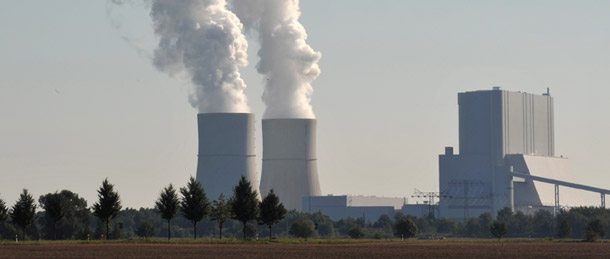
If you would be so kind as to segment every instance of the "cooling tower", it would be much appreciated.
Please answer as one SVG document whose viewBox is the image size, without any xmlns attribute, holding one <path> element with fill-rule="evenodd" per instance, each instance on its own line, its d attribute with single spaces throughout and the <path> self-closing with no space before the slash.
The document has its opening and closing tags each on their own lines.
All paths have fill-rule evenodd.
<svg viewBox="0 0 610 259">
<path fill-rule="evenodd" d="M 251 182 L 253 187 L 258 191 L 258 181 L 256 176 L 254 142 L 254 128 L 255 122 L 254 115 L 250 113 L 205 113 L 203 114 L 198 114 L 198 129 L 199 141 L 197 175 L 196 178 L 202 185 L 206 192 L 208 199 L 213 200 L 217 199 L 220 193 L 224 193 L 226 198 L 233 196 L 233 188 L 238 182 L 242 174 Z"/>
<path fill-rule="evenodd" d="M 280 200 L 288 210 L 294 209 L 302 211 L 301 202 L 303 196 L 317 196 L 321 195 L 317 169 L 316 142 L 316 119 L 262 119 L 263 135 L 263 159 L 260 190 L 263 197 L 272 189 L 279 196 Z"/>
</svg>

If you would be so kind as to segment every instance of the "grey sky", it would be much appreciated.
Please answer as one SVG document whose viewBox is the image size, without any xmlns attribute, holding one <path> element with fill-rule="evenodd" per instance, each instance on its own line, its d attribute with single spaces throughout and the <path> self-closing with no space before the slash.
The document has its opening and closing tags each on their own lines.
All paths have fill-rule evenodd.
<svg viewBox="0 0 610 259">
<path fill-rule="evenodd" d="M 303 0 L 301 21 L 309 33 L 308 44 L 322 52 L 320 77 L 314 81 L 313 109 L 318 119 L 318 147 L 320 180 L 323 193 L 410 197 L 415 187 L 425 192 L 438 189 L 438 156 L 445 146 L 458 146 L 457 92 L 486 89 L 498 84 L 507 90 L 543 93 L 549 86 L 555 99 L 556 153 L 570 158 L 577 182 L 610 189 L 610 165 L 606 162 L 610 128 L 608 97 L 610 93 L 610 1 L 407 1 Z M 117 30 L 107 15 L 105 1 L 58 0 L 53 1 L 12 1 L 5 2 L 0 12 L 0 196 L 11 205 L 24 187 L 37 195 L 68 188 L 92 202 L 97 198 L 95 190 L 106 177 L 117 186 L 126 207 L 151 207 L 162 187 L 170 183 L 181 186 L 196 172 L 196 111 L 188 102 L 189 83 L 158 71 L 151 65 L 150 52 L 155 45 L 148 14 L 143 8 L 133 7 L 113 11 L 121 26 Z M 248 87 L 246 91 L 252 111 L 257 115 L 257 145 L 259 176 L 261 148 L 260 120 L 263 113 L 261 76 L 255 71 L 257 40 L 249 40 L 249 66 L 241 71 Z M 594 194 L 590 204 L 598 204 L 598 196 Z"/>
</svg>

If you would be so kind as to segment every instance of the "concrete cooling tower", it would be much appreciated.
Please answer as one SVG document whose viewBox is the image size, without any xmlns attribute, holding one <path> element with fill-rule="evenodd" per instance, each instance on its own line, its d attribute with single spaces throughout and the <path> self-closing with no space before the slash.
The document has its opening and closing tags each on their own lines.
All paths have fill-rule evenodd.
<svg viewBox="0 0 610 259">
<path fill-rule="evenodd" d="M 202 114 L 198 114 L 198 126 L 199 144 L 197 174 L 196 178 L 202 185 L 206 192 L 208 199 L 213 200 L 217 199 L 220 193 L 224 193 L 226 198 L 231 197 L 233 193 L 233 188 L 238 182 L 242 174 L 246 177 L 257 191 L 258 183 L 256 172 L 254 141 L 254 128 L 255 122 L 254 115 L 250 113 L 206 113 Z"/>
<path fill-rule="evenodd" d="M 263 197 L 272 189 L 279 196 L 280 200 L 288 210 L 295 209 L 299 211 L 302 210 L 301 201 L 303 196 L 317 196 L 321 195 L 317 169 L 316 142 L 316 119 L 262 119 L 263 135 L 263 159 L 260 190 Z"/>
</svg>

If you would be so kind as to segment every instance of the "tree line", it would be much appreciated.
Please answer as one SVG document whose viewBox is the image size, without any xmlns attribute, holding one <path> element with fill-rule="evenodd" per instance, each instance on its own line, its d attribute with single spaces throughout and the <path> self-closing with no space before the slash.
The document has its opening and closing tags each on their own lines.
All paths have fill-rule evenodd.
<svg viewBox="0 0 610 259">
<path fill-rule="evenodd" d="M 493 215 L 489 213 L 463 220 L 405 215 L 399 212 L 392 216 L 383 215 L 373 222 L 360 218 L 347 218 L 336 221 L 321 213 L 305 213 L 294 211 L 287 212 L 272 190 L 261 202 L 249 182 L 243 176 L 233 190 L 233 195 L 227 199 L 222 193 L 216 200 L 209 201 L 201 185 L 192 176 L 184 187 L 177 189 L 171 184 L 163 188 L 153 208 L 122 208 L 120 196 L 111 183 L 106 179 L 98 190 L 98 200 L 89 208 L 85 200 L 73 192 L 65 190 L 40 196 L 37 205 L 32 195 L 25 189 L 13 206 L 9 207 L 0 198 L 0 239 L 12 239 L 17 235 L 22 239 L 101 239 L 167 237 L 188 238 L 209 237 L 256 238 L 259 234 L 270 237 L 331 238 L 408 238 L 412 237 L 427 238 L 454 237 L 479 238 L 507 237 L 522 238 L 574 238 L 592 240 L 603 238 L 610 230 L 610 210 L 597 207 L 580 207 L 562 210 L 555 217 L 550 211 L 540 210 L 531 216 L 505 208 Z M 39 206 L 43 211 L 36 211 Z"/>
<path fill-rule="evenodd" d="M 105 179 L 97 191 L 98 199 L 91 208 L 87 207 L 87 202 L 76 194 L 66 190 L 40 196 L 39 203 L 44 212 L 36 213 L 37 205 L 32 195 L 25 188 L 16 202 L 10 209 L 0 198 L 0 239 L 8 239 L 13 235 L 20 236 L 20 240 L 25 240 L 28 235 L 34 239 L 43 238 L 38 230 L 40 226 L 43 230 L 45 239 L 91 239 L 91 220 L 93 215 L 98 220 L 93 237 L 102 239 L 121 238 L 123 230 L 123 223 L 115 224 L 111 232 L 112 221 L 123 213 L 120 196 L 109 181 Z M 167 222 L 167 238 L 171 240 L 171 222 L 179 215 L 190 222 L 193 228 L 193 238 L 197 239 L 197 224 L 209 216 L 210 220 L 217 223 L 219 231 L 219 238 L 222 238 L 223 226 L 228 219 L 238 220 L 242 224 L 243 238 L 247 238 L 247 227 L 249 222 L 254 221 L 266 226 L 271 234 L 273 226 L 283 219 L 286 214 L 286 210 L 272 189 L 262 201 L 258 201 L 258 194 L 252 187 L 250 182 L 242 176 L 239 182 L 233 189 L 233 196 L 226 200 L 223 193 L 215 200 L 210 203 L 201 184 L 191 176 L 186 186 L 179 189 L 180 198 L 176 189 L 170 184 L 162 190 L 155 204 L 154 212 Z M 147 221 L 140 224 L 135 232 L 140 236 L 150 237 L 155 234 L 157 228 Z"/>
</svg>

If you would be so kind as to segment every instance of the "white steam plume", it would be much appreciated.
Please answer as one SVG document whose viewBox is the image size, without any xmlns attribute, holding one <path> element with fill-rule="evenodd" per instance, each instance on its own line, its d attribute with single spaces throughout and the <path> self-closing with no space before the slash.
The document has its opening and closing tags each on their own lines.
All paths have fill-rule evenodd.
<svg viewBox="0 0 610 259">
<path fill-rule="evenodd" d="M 246 86 L 239 72 L 239 67 L 247 66 L 247 42 L 242 32 L 242 25 L 236 15 L 227 9 L 226 0 L 152 0 L 150 15 L 154 24 L 154 31 L 160 39 L 157 47 L 154 52 L 153 64 L 160 70 L 164 71 L 173 76 L 183 75 L 190 79 L 195 86 L 190 98 L 190 103 L 202 113 L 225 112 L 250 112 L 244 90 Z"/>
<path fill-rule="evenodd" d="M 320 70 L 317 63 L 321 57 L 320 52 L 315 51 L 306 43 L 307 35 L 305 28 L 299 22 L 300 13 L 298 0 L 233 0 L 233 9 L 246 28 L 257 33 L 260 41 L 261 48 L 258 53 L 260 60 L 257 65 L 258 72 L 265 75 L 265 89 L 262 98 L 266 105 L 266 109 L 263 118 L 315 118 L 310 102 L 313 89 L 310 83 L 319 76 Z"/>
</svg>

